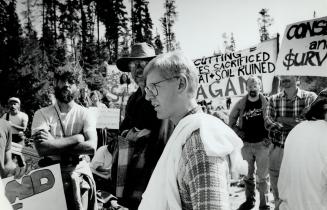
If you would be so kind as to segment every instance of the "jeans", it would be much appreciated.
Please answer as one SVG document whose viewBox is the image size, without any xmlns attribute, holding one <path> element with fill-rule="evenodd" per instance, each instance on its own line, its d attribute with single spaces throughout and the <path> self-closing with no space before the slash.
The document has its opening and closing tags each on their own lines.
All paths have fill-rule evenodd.
<svg viewBox="0 0 327 210">
<path fill-rule="evenodd" d="M 271 145 L 270 151 L 269 154 L 269 171 L 271 186 L 275 202 L 275 203 L 279 202 L 279 195 L 277 186 L 279 174 L 280 169 L 283 156 L 284 149 L 280 147 L 275 145 Z"/>
<path fill-rule="evenodd" d="M 254 183 L 255 177 L 254 178 L 255 171 L 255 162 L 257 167 L 256 173 L 257 177 L 256 181 L 257 185 L 257 190 L 259 191 L 260 199 L 260 203 L 259 207 L 266 207 L 268 200 L 268 175 L 269 153 L 269 149 L 268 145 L 266 145 L 264 141 L 256 143 L 250 143 L 244 142 L 244 145 L 242 149 L 242 153 L 243 159 L 248 162 L 248 175 L 244 178 L 245 186 L 245 194 L 247 200 L 255 200 L 255 181 Z"/>
</svg>

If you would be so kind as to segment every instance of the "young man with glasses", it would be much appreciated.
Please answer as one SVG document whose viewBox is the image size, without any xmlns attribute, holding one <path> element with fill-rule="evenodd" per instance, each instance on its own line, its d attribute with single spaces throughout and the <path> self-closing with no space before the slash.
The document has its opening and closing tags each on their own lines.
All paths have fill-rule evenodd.
<svg viewBox="0 0 327 210">
<path fill-rule="evenodd" d="M 196 93 L 198 85 L 198 78 L 197 71 L 192 61 L 179 52 L 170 52 L 170 53 L 159 55 L 155 58 L 146 66 L 144 74 L 146 78 L 146 99 L 150 101 L 156 112 L 158 119 L 170 119 L 176 127 L 170 137 L 152 175 L 139 208 L 143 210 L 190 209 L 212 210 L 210 209 L 225 210 L 230 210 L 228 186 L 228 177 L 229 167 L 228 160 L 230 160 L 231 170 L 235 174 L 241 170 L 240 164 L 244 166 L 245 172 L 247 168 L 246 162 L 242 158 L 241 153 L 242 141 L 235 133 L 235 132 L 219 119 L 211 115 L 203 113 L 200 106 L 196 103 Z"/>
<path fill-rule="evenodd" d="M 145 79 L 143 76 L 143 71 L 148 62 L 156 56 L 153 47 L 145 43 L 137 43 L 132 46 L 130 57 L 123 57 L 117 60 L 116 64 L 119 70 L 125 72 L 131 72 L 132 78 L 139 87 L 136 92 L 129 97 L 126 107 L 125 117 L 120 126 L 121 137 L 119 141 L 119 148 L 118 157 L 114 158 L 113 171 L 113 180 L 117 175 L 116 182 L 116 195 L 119 199 L 119 203 L 131 209 L 137 209 L 142 197 L 142 195 L 147 185 L 153 170 L 162 152 L 165 145 L 165 140 L 166 132 L 159 132 L 166 130 L 162 129 L 163 122 L 156 117 L 156 114 L 150 102 L 145 99 Z"/>
</svg>

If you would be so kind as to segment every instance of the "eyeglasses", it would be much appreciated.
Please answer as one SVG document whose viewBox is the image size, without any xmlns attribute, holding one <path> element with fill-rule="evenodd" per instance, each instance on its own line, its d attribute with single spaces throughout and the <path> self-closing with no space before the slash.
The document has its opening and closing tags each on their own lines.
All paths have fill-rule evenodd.
<svg viewBox="0 0 327 210">
<path fill-rule="evenodd" d="M 138 67 L 145 68 L 145 67 L 148 63 L 150 61 L 142 60 L 134 60 L 130 62 L 129 63 L 129 68 L 131 71 L 136 69 Z"/>
<path fill-rule="evenodd" d="M 163 82 L 168 81 L 179 77 L 177 76 L 176 76 L 166 79 L 153 83 L 148 84 L 145 88 L 146 95 L 147 94 L 155 96 L 158 96 L 158 90 L 157 88 L 158 84 Z"/>
</svg>

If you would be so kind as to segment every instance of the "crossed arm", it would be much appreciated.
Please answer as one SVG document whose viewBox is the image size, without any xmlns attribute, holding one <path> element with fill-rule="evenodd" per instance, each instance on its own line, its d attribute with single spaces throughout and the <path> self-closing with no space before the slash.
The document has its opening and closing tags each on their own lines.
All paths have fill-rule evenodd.
<svg viewBox="0 0 327 210">
<path fill-rule="evenodd" d="M 64 153 L 68 153 L 73 155 L 88 154 L 94 154 L 96 148 L 97 140 L 97 136 L 96 131 L 87 131 L 82 134 L 78 134 L 67 137 L 59 138 L 54 138 L 48 131 L 44 130 L 40 130 L 33 135 L 35 145 L 38 152 L 41 156 L 48 155 L 58 155 Z"/>
<path fill-rule="evenodd" d="M 51 134 L 48 128 L 48 123 L 40 111 L 36 112 L 33 120 L 32 129 L 37 129 L 39 130 L 33 133 L 32 137 L 34 140 L 35 146 L 40 156 L 51 155 L 57 155 L 66 154 L 73 155 L 90 154 L 94 154 L 97 144 L 97 137 L 95 125 L 93 119 L 88 116 L 83 120 L 84 127 L 83 128 L 83 133 L 73 135 L 64 137 L 56 137 Z"/>
</svg>

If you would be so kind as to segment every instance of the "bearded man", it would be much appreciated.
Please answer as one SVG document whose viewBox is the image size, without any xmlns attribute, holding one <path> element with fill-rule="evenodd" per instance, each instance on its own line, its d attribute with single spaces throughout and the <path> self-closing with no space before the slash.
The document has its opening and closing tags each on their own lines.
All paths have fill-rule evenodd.
<svg viewBox="0 0 327 210">
<path fill-rule="evenodd" d="M 259 209 L 264 210 L 271 209 L 268 205 L 268 173 L 269 151 L 269 146 L 270 142 L 268 139 L 268 133 L 264 126 L 264 110 L 266 109 L 267 103 L 266 99 L 261 92 L 261 80 L 257 77 L 252 75 L 247 79 L 246 86 L 248 94 L 238 101 L 233 108 L 229 117 L 229 125 L 239 136 L 243 141 L 244 145 L 242 149 L 242 158 L 248 162 L 248 174 L 244 177 L 246 201 L 239 207 L 239 210 L 245 210 L 252 209 L 255 205 L 255 181 L 254 177 L 256 168 L 257 179 L 256 180 L 257 186 L 260 196 L 259 195 L 260 200 Z"/>
<path fill-rule="evenodd" d="M 57 102 L 53 105 L 43 108 L 37 111 L 34 116 L 32 126 L 32 136 L 34 139 L 35 146 L 40 156 L 44 157 L 39 163 L 40 167 L 59 163 L 61 168 L 62 177 L 67 207 L 69 209 L 86 209 L 91 210 L 96 209 L 95 183 L 89 165 L 86 161 L 85 155 L 93 155 L 95 151 L 97 143 L 96 122 L 92 117 L 85 107 L 80 106 L 74 102 L 78 92 L 77 86 L 81 76 L 73 70 L 73 68 L 65 66 L 60 69 L 55 75 L 55 96 Z"/>
</svg>

